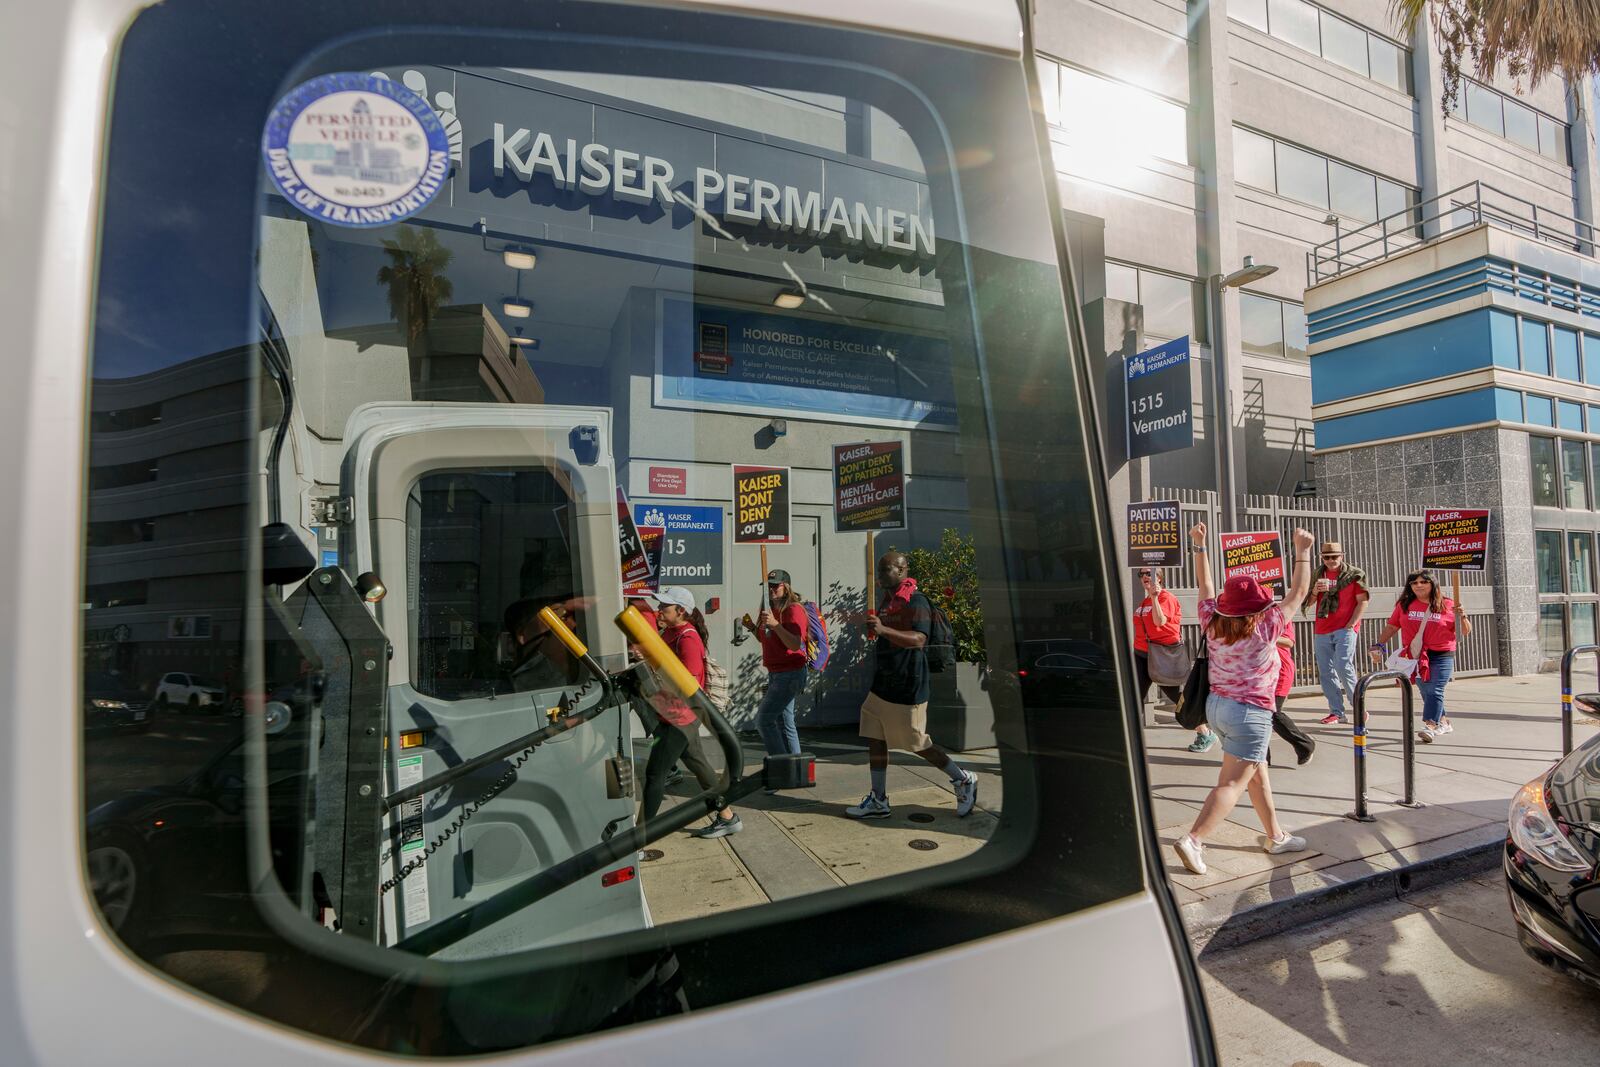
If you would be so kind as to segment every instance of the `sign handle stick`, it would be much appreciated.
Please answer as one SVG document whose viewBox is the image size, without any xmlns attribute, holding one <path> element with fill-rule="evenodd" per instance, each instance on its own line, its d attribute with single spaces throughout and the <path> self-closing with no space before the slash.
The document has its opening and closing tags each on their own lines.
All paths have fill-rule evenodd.
<svg viewBox="0 0 1600 1067">
<path fill-rule="evenodd" d="M 761 588 L 758 612 L 765 611 L 769 606 L 769 596 L 767 587 L 768 563 L 768 554 L 767 545 L 763 543 L 759 546 L 760 556 L 760 568 L 759 583 Z"/>
<path fill-rule="evenodd" d="M 876 614 L 875 561 L 875 531 L 869 530 L 867 534 L 866 549 L 866 563 L 865 600 L 866 614 L 870 616 Z"/>
</svg>

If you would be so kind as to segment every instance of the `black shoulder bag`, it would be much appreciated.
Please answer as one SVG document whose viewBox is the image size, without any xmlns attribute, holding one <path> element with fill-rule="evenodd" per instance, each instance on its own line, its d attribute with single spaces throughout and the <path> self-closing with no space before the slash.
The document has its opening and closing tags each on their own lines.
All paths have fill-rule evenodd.
<svg viewBox="0 0 1600 1067">
<path fill-rule="evenodd" d="M 1196 657 L 1185 680 L 1176 716 L 1177 723 L 1185 729 L 1194 730 L 1207 722 L 1206 705 L 1210 690 L 1206 639 L 1203 635 Z"/>
</svg>

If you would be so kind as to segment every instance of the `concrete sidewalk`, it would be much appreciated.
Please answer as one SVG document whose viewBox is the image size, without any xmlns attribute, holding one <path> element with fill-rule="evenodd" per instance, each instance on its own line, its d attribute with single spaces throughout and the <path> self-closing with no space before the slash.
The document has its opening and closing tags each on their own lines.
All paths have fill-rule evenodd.
<svg viewBox="0 0 1600 1067">
<path fill-rule="evenodd" d="M 1284 707 L 1318 744 L 1312 763 L 1298 768 L 1288 744 L 1274 737 L 1270 778 L 1280 823 L 1309 842 L 1306 852 L 1269 857 L 1256 840 L 1263 831 L 1246 797 L 1207 843 L 1208 874 L 1196 877 L 1180 864 L 1171 846 L 1188 829 L 1217 777 L 1221 746 L 1199 756 L 1185 750 L 1193 737 L 1163 713 L 1144 732 L 1154 808 L 1164 863 L 1195 947 L 1236 943 L 1297 923 L 1305 904 L 1334 910 L 1390 874 L 1404 884 L 1410 875 L 1453 863 L 1479 868 L 1493 861 L 1483 850 L 1504 840 L 1508 802 L 1518 788 L 1560 756 L 1559 679 L 1554 674 L 1513 678 L 1496 676 L 1453 680 L 1445 700 L 1455 731 L 1435 743 L 1416 745 L 1415 795 L 1422 807 L 1401 807 L 1403 771 L 1399 690 L 1385 686 L 1371 703 L 1367 757 L 1367 804 L 1375 822 L 1359 823 L 1344 817 L 1354 806 L 1353 734 L 1350 726 L 1320 726 L 1327 705 L 1321 696 L 1292 698 Z M 1574 745 L 1589 738 L 1596 729 L 1580 717 L 1575 720 Z M 1421 722 L 1421 693 L 1415 695 L 1416 719 Z"/>
</svg>

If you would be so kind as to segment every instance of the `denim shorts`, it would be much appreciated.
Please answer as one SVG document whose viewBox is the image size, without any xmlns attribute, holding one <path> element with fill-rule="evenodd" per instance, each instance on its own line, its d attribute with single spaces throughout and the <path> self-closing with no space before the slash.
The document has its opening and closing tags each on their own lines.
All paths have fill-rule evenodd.
<svg viewBox="0 0 1600 1067">
<path fill-rule="evenodd" d="M 1266 762 L 1272 729 L 1272 712 L 1268 709 L 1244 703 L 1216 693 L 1210 693 L 1206 707 L 1209 725 L 1220 739 L 1223 752 L 1242 760 L 1258 763 Z"/>
</svg>

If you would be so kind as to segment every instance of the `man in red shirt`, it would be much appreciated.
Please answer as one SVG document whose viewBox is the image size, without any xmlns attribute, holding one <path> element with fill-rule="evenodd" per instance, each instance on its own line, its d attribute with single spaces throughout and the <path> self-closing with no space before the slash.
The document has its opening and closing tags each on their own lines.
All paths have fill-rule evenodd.
<svg viewBox="0 0 1600 1067">
<path fill-rule="evenodd" d="M 1307 604 L 1315 605 L 1314 648 L 1321 686 L 1328 702 L 1329 714 L 1320 720 L 1323 725 L 1348 722 L 1345 707 L 1346 697 L 1353 699 L 1357 683 L 1355 653 L 1360 623 L 1369 596 L 1364 571 L 1345 562 L 1341 543 L 1332 541 L 1322 544 L 1321 556 L 1323 566 Z"/>
</svg>

